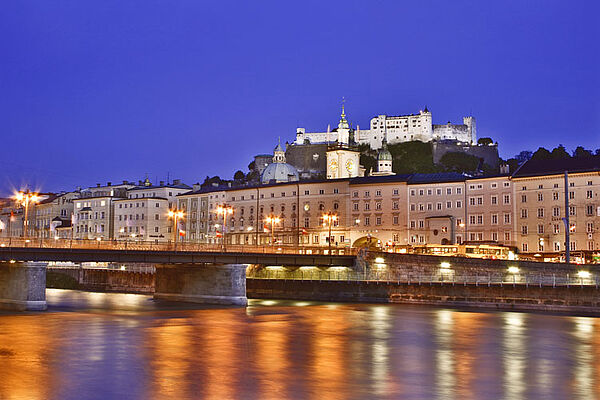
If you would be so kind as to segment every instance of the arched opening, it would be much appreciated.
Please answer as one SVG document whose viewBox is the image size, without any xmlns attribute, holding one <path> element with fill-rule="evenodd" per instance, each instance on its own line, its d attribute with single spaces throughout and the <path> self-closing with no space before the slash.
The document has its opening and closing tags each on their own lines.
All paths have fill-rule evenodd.
<svg viewBox="0 0 600 400">
<path fill-rule="evenodd" d="M 371 250 L 375 250 L 380 248 L 382 244 L 381 239 L 380 241 L 377 237 L 369 236 L 365 236 L 358 239 L 354 242 L 352 246 L 356 248 L 365 248 L 365 247 Z"/>
</svg>

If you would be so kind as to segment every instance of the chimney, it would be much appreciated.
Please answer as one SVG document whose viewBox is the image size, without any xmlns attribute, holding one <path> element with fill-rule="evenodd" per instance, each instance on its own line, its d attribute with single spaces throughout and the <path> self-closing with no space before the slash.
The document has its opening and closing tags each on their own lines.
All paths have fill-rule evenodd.
<svg viewBox="0 0 600 400">
<path fill-rule="evenodd" d="M 107 182 L 107 186 L 111 186 L 112 182 Z"/>
<path fill-rule="evenodd" d="M 100 187 L 102 185 L 99 183 L 97 183 L 97 187 Z"/>
<path fill-rule="evenodd" d="M 179 179 L 174 179 L 173 181 L 173 185 L 177 185 L 181 184 L 181 180 Z"/>
<path fill-rule="evenodd" d="M 125 185 L 129 183 L 128 182 L 127 180 L 123 180 L 123 184 Z"/>
<path fill-rule="evenodd" d="M 160 186 L 164 186 L 164 181 L 160 181 L 159 184 Z"/>
</svg>

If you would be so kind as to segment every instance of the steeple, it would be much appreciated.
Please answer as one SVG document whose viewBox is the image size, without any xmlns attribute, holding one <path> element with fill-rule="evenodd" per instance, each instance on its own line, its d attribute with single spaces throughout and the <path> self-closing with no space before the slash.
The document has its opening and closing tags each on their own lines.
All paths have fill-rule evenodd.
<svg viewBox="0 0 600 400">
<path fill-rule="evenodd" d="M 346 121 L 345 106 L 345 98 L 342 98 L 341 112 L 340 121 L 338 125 L 338 129 L 349 129 L 349 125 L 347 119 Z"/>
</svg>

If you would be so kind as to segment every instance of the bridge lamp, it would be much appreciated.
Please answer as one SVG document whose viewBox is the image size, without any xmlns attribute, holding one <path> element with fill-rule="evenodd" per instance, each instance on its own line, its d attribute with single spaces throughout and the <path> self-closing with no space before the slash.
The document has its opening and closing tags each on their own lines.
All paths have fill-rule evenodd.
<svg viewBox="0 0 600 400">
<path fill-rule="evenodd" d="M 280 222 L 282 220 L 278 217 L 274 216 L 268 216 L 265 220 L 266 222 L 271 224 L 271 243 L 273 247 L 274 245 L 274 225 Z"/>
<path fill-rule="evenodd" d="M 224 252 L 226 250 L 225 245 L 226 247 L 226 239 L 225 234 L 226 236 L 227 217 L 229 214 L 233 214 L 234 210 L 233 207 L 226 204 L 223 204 L 216 207 L 216 213 L 220 215 L 222 214 L 223 216 L 223 227 L 222 234 L 223 248 Z"/>
<path fill-rule="evenodd" d="M 376 263 L 384 263 L 385 261 L 383 257 L 377 257 L 375 260 Z"/>
<path fill-rule="evenodd" d="M 511 266 L 509 267 L 508 268 L 508 272 L 512 274 L 515 274 L 519 273 L 520 270 L 519 267 L 515 266 Z"/>
<path fill-rule="evenodd" d="M 444 269 L 450 269 L 451 265 L 449 262 L 442 262 L 440 265 L 441 268 Z"/>
<path fill-rule="evenodd" d="M 328 244 L 329 250 L 328 254 L 331 254 L 331 228 L 333 223 L 338 219 L 337 215 L 331 213 L 327 213 L 322 215 L 323 221 L 323 225 L 324 227 L 328 225 Z"/>
<path fill-rule="evenodd" d="M 40 196 L 36 193 L 28 191 L 19 191 L 14 195 L 14 199 L 19 203 L 24 206 L 25 212 L 24 225 L 22 235 L 25 238 L 27 234 L 29 224 L 28 215 L 29 204 L 31 203 L 35 204 L 40 200 Z"/>
<path fill-rule="evenodd" d="M 183 218 L 185 213 L 181 210 L 169 210 L 168 213 L 168 217 L 172 219 L 173 219 L 173 229 L 172 227 L 173 235 L 173 239 L 174 247 L 176 250 L 177 236 L 178 230 L 177 226 L 178 219 Z"/>
</svg>

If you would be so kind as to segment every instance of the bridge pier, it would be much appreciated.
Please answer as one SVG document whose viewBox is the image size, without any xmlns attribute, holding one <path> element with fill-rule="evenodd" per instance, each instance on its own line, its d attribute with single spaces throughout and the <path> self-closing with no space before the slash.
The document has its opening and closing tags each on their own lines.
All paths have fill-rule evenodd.
<svg viewBox="0 0 600 400">
<path fill-rule="evenodd" d="M 37 311 L 46 310 L 47 306 L 45 293 L 46 287 L 46 262 L 0 262 L 0 309 L 24 311 Z"/>
<path fill-rule="evenodd" d="M 246 289 L 246 264 L 196 264 L 182 263 L 180 264 L 156 264 L 154 299 L 210 304 L 247 306 Z"/>
</svg>

